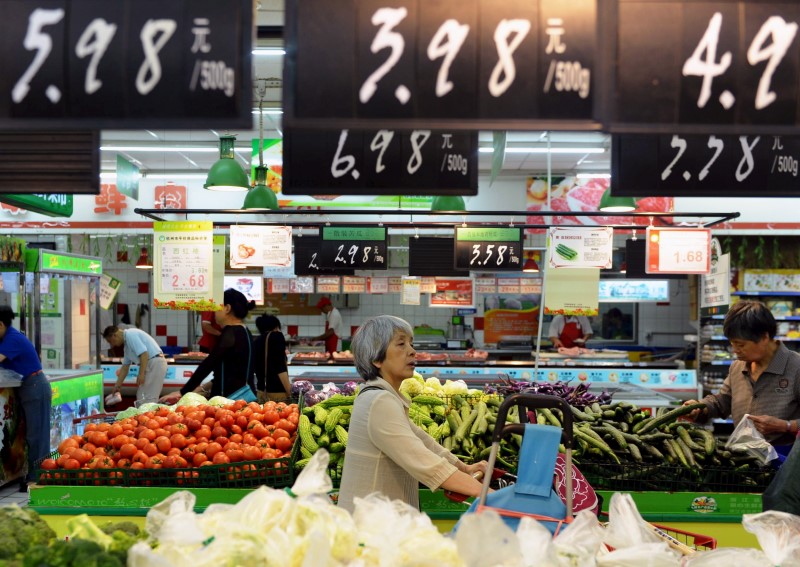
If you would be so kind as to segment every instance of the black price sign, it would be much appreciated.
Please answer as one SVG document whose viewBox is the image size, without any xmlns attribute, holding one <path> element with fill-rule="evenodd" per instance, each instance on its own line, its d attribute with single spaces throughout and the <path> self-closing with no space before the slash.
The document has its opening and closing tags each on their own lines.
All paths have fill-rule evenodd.
<svg viewBox="0 0 800 567">
<path fill-rule="evenodd" d="M 616 40 L 617 52 L 610 74 L 616 78 L 609 128 L 618 132 L 709 133 L 788 133 L 797 129 L 799 119 L 800 41 L 797 28 L 800 21 L 800 3 L 741 0 L 673 0 L 665 2 L 642 0 L 617 0 L 617 31 L 610 34 Z"/>
<path fill-rule="evenodd" d="M 342 276 L 355 274 L 355 270 L 342 268 L 332 269 L 327 269 L 321 266 L 321 262 L 322 238 L 318 237 L 300 236 L 296 236 L 292 238 L 295 258 L 294 266 L 295 275 L 300 276 L 320 276 L 331 275 Z"/>
<path fill-rule="evenodd" d="M 456 227 L 456 246 L 454 267 L 457 269 L 488 272 L 501 271 L 522 271 L 523 239 L 522 230 L 518 228 Z"/>
<path fill-rule="evenodd" d="M 325 194 L 370 195 L 478 195 L 478 133 L 453 133 L 427 130 L 397 131 L 383 129 L 375 131 L 340 130 L 332 131 L 289 129 L 284 130 L 283 148 L 286 164 L 283 177 L 283 193 L 290 195 Z"/>
<path fill-rule="evenodd" d="M 3 2 L 3 17 L 0 21 L 0 49 L 6 61 L 0 80 L 0 128 L 16 129 L 120 128 L 157 128 L 196 127 L 201 119 L 204 127 L 252 127 L 252 1 L 219 2 L 215 0 L 115 0 L 12 0 Z"/>
<path fill-rule="evenodd" d="M 598 129 L 594 112 L 594 70 L 597 47 L 597 0 L 476 0 L 468 3 L 461 0 L 399 0 L 391 3 L 383 0 L 289 0 L 286 4 L 286 33 L 287 51 L 284 75 L 284 125 L 317 128 L 419 127 L 463 130 L 492 129 Z"/>
<path fill-rule="evenodd" d="M 776 136 L 758 136 L 676 135 L 616 135 L 612 137 L 612 183 L 614 196 L 694 196 L 733 197 L 738 196 L 793 197 L 798 195 L 798 175 L 800 171 L 800 137 Z"/>
<path fill-rule="evenodd" d="M 322 227 L 322 243 L 320 259 L 320 266 L 327 268 L 342 268 L 361 269 L 384 270 L 388 269 L 387 254 L 387 233 L 385 227 Z"/>
</svg>

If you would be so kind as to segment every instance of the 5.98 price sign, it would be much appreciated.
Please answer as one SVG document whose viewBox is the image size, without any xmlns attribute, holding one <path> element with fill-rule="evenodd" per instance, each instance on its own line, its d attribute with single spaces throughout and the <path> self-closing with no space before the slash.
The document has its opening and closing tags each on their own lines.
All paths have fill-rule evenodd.
<svg viewBox="0 0 800 567">
<path fill-rule="evenodd" d="M 0 76 L 0 127 L 57 129 L 81 127 L 132 128 L 196 127 L 198 118 L 207 127 L 252 127 L 251 94 L 252 5 L 249 0 L 221 2 L 213 0 L 117 0 L 110 2 L 95 0 L 11 0 L 3 2 L 3 16 L 0 20 L 0 51 L 4 56 L 3 72 Z"/>
<path fill-rule="evenodd" d="M 455 133 L 426 130 L 398 131 L 383 129 L 375 131 L 347 130 L 302 130 L 287 128 L 284 133 L 284 159 L 283 192 L 288 195 L 327 194 L 374 195 L 478 195 L 478 133 Z"/>
<path fill-rule="evenodd" d="M 522 271 L 523 236 L 520 228 L 456 227 L 456 246 L 454 264 L 455 269 L 490 272 L 499 271 Z"/>
<path fill-rule="evenodd" d="M 287 57 L 284 75 L 284 125 L 325 128 L 376 127 L 425 127 L 472 130 L 482 126 L 509 129 L 526 129 L 548 125 L 562 129 L 597 129 L 593 108 L 595 54 L 597 50 L 596 0 L 476 0 L 468 3 L 461 0 L 396 0 L 290 0 L 286 2 Z"/>
</svg>

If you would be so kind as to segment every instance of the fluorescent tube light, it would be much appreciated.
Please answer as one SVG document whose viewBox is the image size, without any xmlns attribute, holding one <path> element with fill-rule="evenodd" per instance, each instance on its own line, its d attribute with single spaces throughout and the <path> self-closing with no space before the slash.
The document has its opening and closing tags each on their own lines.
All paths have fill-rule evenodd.
<svg viewBox="0 0 800 567">
<path fill-rule="evenodd" d="M 612 174 L 607 173 L 579 173 L 574 176 L 578 179 L 610 179 Z"/>
<path fill-rule="evenodd" d="M 528 153 L 545 154 L 549 153 L 558 154 L 598 154 L 606 152 L 604 148 L 592 147 L 552 147 L 549 149 L 546 147 L 506 147 L 504 153 Z M 492 147 L 479 147 L 479 153 L 491 153 L 494 151 Z"/>
<path fill-rule="evenodd" d="M 285 50 L 281 48 L 275 47 L 260 47 L 252 50 L 252 55 L 257 56 L 281 56 L 285 55 Z"/>
<path fill-rule="evenodd" d="M 135 146 L 110 146 L 101 146 L 100 151 L 133 152 L 141 152 L 164 153 L 168 152 L 179 153 L 219 153 L 219 148 L 212 146 L 163 146 L 157 145 Z M 253 150 L 249 147 L 234 148 L 236 152 L 243 152 L 249 154 Z"/>
</svg>

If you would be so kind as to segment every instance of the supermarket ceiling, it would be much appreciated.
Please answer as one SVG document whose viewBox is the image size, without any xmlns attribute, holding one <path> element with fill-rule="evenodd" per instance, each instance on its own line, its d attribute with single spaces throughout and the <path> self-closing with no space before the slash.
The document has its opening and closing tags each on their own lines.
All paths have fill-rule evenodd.
<svg viewBox="0 0 800 567">
<path fill-rule="evenodd" d="M 101 170 L 107 177 L 115 171 L 117 154 L 136 164 L 145 176 L 152 175 L 161 178 L 204 178 L 211 165 L 218 159 L 219 135 L 227 132 L 211 129 L 203 129 L 200 123 L 195 130 L 118 130 L 102 132 Z M 596 132 L 524 132 L 514 131 L 507 134 L 507 149 L 501 175 L 540 174 L 548 172 L 548 163 L 554 175 L 585 173 L 608 173 L 610 169 L 610 135 Z M 251 130 L 228 132 L 237 136 L 236 154 L 243 166 L 250 163 L 251 140 L 259 138 L 259 115 L 257 111 L 259 92 L 263 95 L 263 133 L 265 139 L 282 137 L 281 110 L 281 93 L 283 62 L 282 41 L 278 36 L 283 23 L 283 0 L 259 0 L 257 22 L 259 29 L 253 73 L 256 84 L 260 84 L 261 90 L 254 90 L 253 126 Z M 490 172 L 491 166 L 492 132 L 480 132 L 479 139 L 484 152 L 480 154 L 479 164 L 481 172 Z"/>
</svg>

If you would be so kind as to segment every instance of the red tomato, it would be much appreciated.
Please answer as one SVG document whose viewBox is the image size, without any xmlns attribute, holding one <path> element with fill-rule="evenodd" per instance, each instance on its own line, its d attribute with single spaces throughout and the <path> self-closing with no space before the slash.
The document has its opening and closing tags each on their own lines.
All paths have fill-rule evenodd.
<svg viewBox="0 0 800 567">
<path fill-rule="evenodd" d="M 284 437 L 289 439 L 290 435 L 286 430 L 278 428 L 279 429 L 275 429 L 272 433 L 272 437 L 276 440 L 279 438 Z"/>
<path fill-rule="evenodd" d="M 158 451 L 162 453 L 166 453 L 172 446 L 169 437 L 165 436 L 159 436 L 155 441 L 155 446 L 157 447 Z"/>
<path fill-rule="evenodd" d="M 276 423 L 280 418 L 280 414 L 276 411 L 273 410 L 269 411 L 265 411 L 263 421 L 268 425 L 272 425 Z"/>
<path fill-rule="evenodd" d="M 193 456 L 192 461 L 192 465 L 196 467 L 198 467 L 207 462 L 208 462 L 208 458 L 206 454 L 202 453 L 197 453 Z"/>
<path fill-rule="evenodd" d="M 47 470 L 52 470 L 57 468 L 58 466 L 56 460 L 55 460 L 51 458 L 45 458 L 41 463 L 41 468 Z"/>
<path fill-rule="evenodd" d="M 240 434 L 236 433 L 229 437 L 229 441 L 235 443 L 242 443 L 244 437 Z"/>
<path fill-rule="evenodd" d="M 288 419 L 281 418 L 275 425 L 277 429 L 282 429 L 292 434 L 297 428 L 296 424 L 291 423 Z"/>
<path fill-rule="evenodd" d="M 218 451 L 214 456 L 212 460 L 213 464 L 226 464 L 230 462 L 229 458 L 228 457 L 223 451 Z"/>
<path fill-rule="evenodd" d="M 205 453 L 209 458 L 213 458 L 217 453 L 222 452 L 223 449 L 221 444 L 216 442 L 211 442 L 213 443 L 209 443 L 205 451 Z"/>
<path fill-rule="evenodd" d="M 294 412 L 291 406 L 285 406 L 280 412 L 280 417 L 284 419 L 285 419 Z"/>
<path fill-rule="evenodd" d="M 120 447 L 119 452 L 120 457 L 127 459 L 132 458 L 135 454 L 138 448 L 132 443 L 126 443 Z"/>
<path fill-rule="evenodd" d="M 280 437 L 275 440 L 277 449 L 285 453 L 291 451 L 293 444 L 291 439 L 287 437 Z"/>
<path fill-rule="evenodd" d="M 211 437 L 215 438 L 220 437 L 225 437 L 228 435 L 228 431 L 225 427 L 218 426 L 213 429 L 211 433 Z"/>
<path fill-rule="evenodd" d="M 114 423 L 116 424 L 112 424 L 108 431 L 108 437 L 110 438 L 114 438 L 122 433 L 123 429 L 122 425 L 118 423 Z"/>
<path fill-rule="evenodd" d="M 236 419 L 236 425 L 243 429 L 247 427 L 248 425 L 248 421 L 249 421 L 247 417 L 243 415 L 239 415 Z"/>
<path fill-rule="evenodd" d="M 58 447 L 58 451 L 61 455 L 65 454 L 68 450 L 73 448 L 77 448 L 79 445 L 78 441 L 71 438 L 67 438 L 60 443 Z"/>
<path fill-rule="evenodd" d="M 179 434 L 184 435 L 188 434 L 189 430 L 186 424 L 181 423 L 177 423 L 173 425 L 167 430 L 172 434 Z"/>
<path fill-rule="evenodd" d="M 245 446 L 242 451 L 245 459 L 247 461 L 260 460 L 262 453 L 261 449 L 255 446 Z"/>
<path fill-rule="evenodd" d="M 76 459 L 72 458 L 68 458 L 65 462 L 64 468 L 67 469 L 71 470 L 78 469 L 82 466 L 80 464 Z"/>
<path fill-rule="evenodd" d="M 156 445 L 152 443 L 149 443 L 141 450 L 147 457 L 151 457 L 155 455 L 159 452 L 157 445 Z"/>
<path fill-rule="evenodd" d="M 232 449 L 226 449 L 225 453 L 231 462 L 239 462 L 244 460 L 244 454 L 242 450 L 238 449 L 230 448 Z"/>
<path fill-rule="evenodd" d="M 247 434 L 243 435 L 242 443 L 246 445 L 253 446 L 254 446 L 258 443 L 258 439 L 254 434 L 250 433 L 245 433 Z"/>
<path fill-rule="evenodd" d="M 223 415 L 219 420 L 219 426 L 226 429 L 230 429 L 234 424 L 236 420 L 233 415 Z"/>
</svg>

